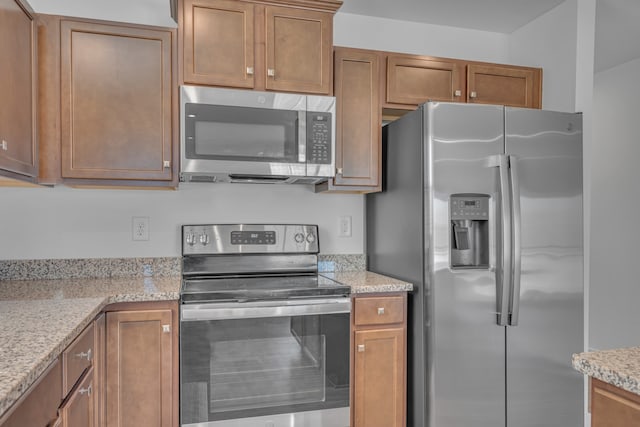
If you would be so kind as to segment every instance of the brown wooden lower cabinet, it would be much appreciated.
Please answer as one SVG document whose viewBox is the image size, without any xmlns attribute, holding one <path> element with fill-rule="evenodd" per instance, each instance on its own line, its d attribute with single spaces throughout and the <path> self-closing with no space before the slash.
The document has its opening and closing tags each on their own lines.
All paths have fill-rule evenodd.
<svg viewBox="0 0 640 427">
<path fill-rule="evenodd" d="M 640 396 L 603 382 L 592 377 L 590 391 L 591 427 L 625 427 L 640 426 Z"/>
<path fill-rule="evenodd" d="M 406 311 L 407 293 L 399 295 L 359 296 L 354 298 L 352 317 L 352 388 L 351 427 L 404 427 L 406 423 Z"/>
<path fill-rule="evenodd" d="M 53 426 L 55 422 L 58 408 L 62 401 L 62 365 L 59 360 L 56 360 L 29 389 L 21 399 L 17 401 L 11 409 L 4 415 L 0 417 L 0 427 L 46 427 Z"/>
<path fill-rule="evenodd" d="M 160 305 L 154 304 L 133 303 L 106 313 L 106 373 L 105 377 L 106 407 L 106 427 L 169 427 L 177 425 L 177 365 L 177 328 L 177 301 Z"/>
</svg>

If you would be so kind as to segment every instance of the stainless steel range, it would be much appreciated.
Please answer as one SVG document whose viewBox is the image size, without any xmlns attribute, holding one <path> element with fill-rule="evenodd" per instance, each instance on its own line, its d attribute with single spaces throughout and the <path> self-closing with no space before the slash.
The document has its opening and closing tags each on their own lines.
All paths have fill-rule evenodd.
<svg viewBox="0 0 640 427">
<path fill-rule="evenodd" d="M 317 267 L 318 230 L 316 225 L 283 225 L 228 224 L 224 225 L 186 225 L 182 227 L 183 279 L 181 294 L 180 384 L 181 390 L 181 426 L 206 427 L 347 427 L 349 423 L 349 364 L 350 288 L 319 275 Z"/>
</svg>

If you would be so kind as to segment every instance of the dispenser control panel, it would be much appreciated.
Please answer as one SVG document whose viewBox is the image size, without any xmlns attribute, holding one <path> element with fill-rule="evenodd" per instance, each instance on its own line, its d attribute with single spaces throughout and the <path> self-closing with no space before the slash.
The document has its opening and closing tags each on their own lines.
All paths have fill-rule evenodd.
<svg viewBox="0 0 640 427">
<path fill-rule="evenodd" d="M 473 196 L 457 195 L 450 198 L 450 204 L 451 220 L 488 220 L 489 216 L 489 197 L 484 195 L 480 196 Z"/>
<path fill-rule="evenodd" d="M 485 194 L 462 193 L 464 194 L 452 194 L 449 201 L 450 207 L 450 269 L 489 269 L 489 256 L 490 252 L 489 245 L 489 206 L 490 196 Z"/>
</svg>

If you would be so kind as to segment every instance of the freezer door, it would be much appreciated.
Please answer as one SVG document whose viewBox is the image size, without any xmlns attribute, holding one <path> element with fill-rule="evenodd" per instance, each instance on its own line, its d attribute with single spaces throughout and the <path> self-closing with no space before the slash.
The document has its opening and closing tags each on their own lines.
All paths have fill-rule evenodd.
<svg viewBox="0 0 640 427">
<path fill-rule="evenodd" d="M 507 427 L 577 427 L 583 425 L 583 377 L 571 368 L 571 355 L 583 351 L 583 277 L 582 118 L 580 114 L 558 113 L 548 111 L 507 108 L 505 114 L 506 152 L 512 162 L 513 180 L 519 185 L 521 258 L 520 297 L 519 308 L 515 298 L 512 316 L 516 326 L 507 326 Z"/>
<path fill-rule="evenodd" d="M 429 385 L 428 420 L 427 427 L 500 427 L 505 425 L 505 327 L 497 325 L 497 296 L 496 275 L 501 273 L 496 268 L 496 259 L 501 257 L 495 243 L 500 240 L 500 223 L 499 170 L 489 163 L 503 153 L 503 107 L 441 103 L 427 103 L 426 107 L 425 152 L 425 240 L 427 258 L 426 285 L 427 365 Z M 490 243 L 489 266 L 474 268 L 452 268 L 449 256 L 452 242 L 452 226 L 450 199 L 453 194 L 489 195 L 489 233 Z"/>
</svg>

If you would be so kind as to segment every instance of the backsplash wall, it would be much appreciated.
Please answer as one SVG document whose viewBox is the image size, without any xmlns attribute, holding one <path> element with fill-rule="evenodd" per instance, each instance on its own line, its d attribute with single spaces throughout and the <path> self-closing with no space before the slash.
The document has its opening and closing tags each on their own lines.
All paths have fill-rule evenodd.
<svg viewBox="0 0 640 427">
<path fill-rule="evenodd" d="M 93 190 L 62 187 L 50 188 L 0 188 L 0 259 L 128 258 L 133 257 L 180 257 L 180 225 L 190 223 L 300 223 L 319 224 L 320 251 L 324 254 L 364 254 L 364 195 L 316 194 L 310 186 L 282 185 L 218 184 L 181 184 L 179 191 L 131 190 Z M 132 220 L 134 216 L 149 217 L 149 241 L 132 241 Z M 345 215 L 352 217 L 352 237 L 338 237 L 338 218 Z"/>
</svg>

